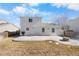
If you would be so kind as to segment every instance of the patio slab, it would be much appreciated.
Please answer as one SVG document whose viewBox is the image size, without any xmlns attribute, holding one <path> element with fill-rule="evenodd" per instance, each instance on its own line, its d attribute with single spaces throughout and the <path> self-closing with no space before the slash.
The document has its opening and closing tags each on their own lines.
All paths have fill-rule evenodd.
<svg viewBox="0 0 79 59">
<path fill-rule="evenodd" d="M 59 41 L 64 37 L 56 36 L 19 36 L 21 37 L 17 37 L 12 40 L 19 41 L 40 41 L 51 40 L 56 41 L 63 44 L 68 45 L 70 45 L 79 46 L 79 40 L 73 39 L 69 39 L 69 41 Z"/>
</svg>

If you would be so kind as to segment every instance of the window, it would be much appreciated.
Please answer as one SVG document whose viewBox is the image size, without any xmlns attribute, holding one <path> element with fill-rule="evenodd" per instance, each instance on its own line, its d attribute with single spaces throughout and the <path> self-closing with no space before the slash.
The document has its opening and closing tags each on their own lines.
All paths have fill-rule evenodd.
<svg viewBox="0 0 79 59">
<path fill-rule="evenodd" d="M 29 22 L 32 22 L 32 20 L 33 19 L 29 18 Z"/>
<path fill-rule="evenodd" d="M 52 28 L 52 32 L 55 32 L 55 30 L 56 29 Z"/>
<path fill-rule="evenodd" d="M 45 32 L 45 28 L 42 28 L 42 32 Z"/>
<path fill-rule="evenodd" d="M 29 28 L 26 28 L 27 31 L 29 31 Z"/>
<path fill-rule="evenodd" d="M 23 31 L 21 33 L 24 37 L 25 32 Z"/>
</svg>

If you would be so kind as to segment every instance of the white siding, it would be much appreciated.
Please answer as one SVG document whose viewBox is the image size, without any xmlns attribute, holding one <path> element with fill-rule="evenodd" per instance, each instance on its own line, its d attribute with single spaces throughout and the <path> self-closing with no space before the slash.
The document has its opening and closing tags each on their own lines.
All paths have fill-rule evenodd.
<svg viewBox="0 0 79 59">
<path fill-rule="evenodd" d="M 20 17 L 20 18 L 21 31 L 23 31 L 25 32 L 25 35 L 57 35 L 58 32 L 56 32 L 60 29 L 58 28 L 57 27 L 55 24 L 49 23 L 42 23 L 41 21 L 41 17 L 31 17 L 30 18 L 32 18 L 33 22 L 29 22 L 29 18 L 30 17 Z M 42 32 L 42 28 L 45 28 L 45 32 Z M 52 32 L 52 28 L 56 29 L 55 30 L 55 32 Z M 29 28 L 29 31 L 26 30 L 26 28 Z"/>
</svg>

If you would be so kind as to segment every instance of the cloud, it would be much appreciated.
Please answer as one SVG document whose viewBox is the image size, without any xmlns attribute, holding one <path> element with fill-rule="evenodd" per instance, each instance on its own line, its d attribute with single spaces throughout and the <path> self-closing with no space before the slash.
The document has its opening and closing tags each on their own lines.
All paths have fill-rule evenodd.
<svg viewBox="0 0 79 59">
<path fill-rule="evenodd" d="M 31 7 L 35 7 L 39 6 L 39 3 L 28 3 L 26 4 L 22 4 L 22 6 L 27 6 L 27 5 Z"/>
<path fill-rule="evenodd" d="M 62 3 L 55 3 L 50 5 L 55 6 L 58 8 L 62 7 L 66 7 L 66 4 Z"/>
<path fill-rule="evenodd" d="M 22 15 L 27 16 L 38 16 L 42 17 L 43 20 L 49 21 L 53 18 L 52 15 L 54 16 L 54 14 L 52 12 L 44 10 L 42 12 L 38 7 L 36 8 L 29 6 L 25 6 L 25 4 L 20 5 L 22 6 L 17 6 L 14 8 L 13 9 L 14 12 L 18 14 L 16 15 L 22 16 L 20 15 L 24 16 Z M 31 6 L 38 6 L 35 4 L 33 5 Z"/>
<path fill-rule="evenodd" d="M 17 13 L 22 13 L 29 16 L 29 15 L 32 16 L 47 16 L 53 13 L 46 11 L 40 11 L 38 7 L 37 8 L 31 7 L 32 6 L 38 6 L 40 4 L 38 3 L 26 3 L 28 4 L 23 4 L 20 6 L 15 7 L 17 8 L 13 8 L 13 11 Z M 26 5 L 30 5 L 30 6 L 26 6 Z"/>
<path fill-rule="evenodd" d="M 24 14 L 26 10 L 25 8 L 21 6 L 17 6 L 16 8 L 13 8 L 13 11 L 16 13 Z"/>
<path fill-rule="evenodd" d="M 31 7 L 27 6 L 23 6 L 25 5 L 23 3 L 22 6 L 16 6 L 15 9 L 14 7 L 12 11 L 18 14 L 30 14 L 34 15 L 38 13 L 40 11 L 36 8 Z"/>
<path fill-rule="evenodd" d="M 40 12 L 40 10 L 35 8 L 31 8 L 28 10 L 29 14 L 31 14 L 33 16 L 38 15 Z"/>
<path fill-rule="evenodd" d="M 63 7 L 65 7 L 71 10 L 78 11 L 79 11 L 79 4 L 75 3 L 55 3 L 50 5 L 55 6 L 58 8 Z"/>
<path fill-rule="evenodd" d="M 53 13 L 49 11 L 41 11 L 38 9 L 34 8 L 30 8 L 29 11 L 27 8 L 26 12 L 27 11 L 26 13 L 31 15 L 32 16 L 39 16 L 45 18 L 50 18 L 48 17 L 52 18 L 51 15 L 52 17 Z"/>
<path fill-rule="evenodd" d="M 79 11 L 79 4 L 75 3 L 77 4 L 68 4 L 68 8 L 72 10 Z"/>
<path fill-rule="evenodd" d="M 4 9 L 0 9 L 0 14 L 7 15 L 11 14 L 10 13 L 10 12 Z"/>
</svg>

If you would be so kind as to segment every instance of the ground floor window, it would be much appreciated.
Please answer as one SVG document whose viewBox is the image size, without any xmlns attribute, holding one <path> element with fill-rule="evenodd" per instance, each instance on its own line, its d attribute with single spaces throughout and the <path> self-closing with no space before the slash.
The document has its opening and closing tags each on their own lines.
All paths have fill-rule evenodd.
<svg viewBox="0 0 79 59">
<path fill-rule="evenodd" d="M 55 32 L 55 30 L 56 29 L 52 28 L 52 32 Z"/>
<path fill-rule="evenodd" d="M 42 28 L 42 32 L 45 32 L 45 28 Z"/>
<path fill-rule="evenodd" d="M 24 37 L 25 32 L 23 31 L 21 33 Z"/>
</svg>

